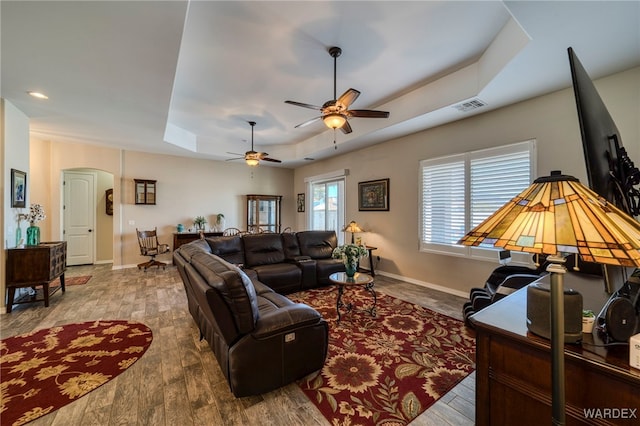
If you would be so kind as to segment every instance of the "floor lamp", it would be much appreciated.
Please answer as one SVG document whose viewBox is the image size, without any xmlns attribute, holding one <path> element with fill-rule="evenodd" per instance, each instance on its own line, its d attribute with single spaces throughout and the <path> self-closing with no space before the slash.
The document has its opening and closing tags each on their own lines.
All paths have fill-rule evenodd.
<svg viewBox="0 0 640 426">
<path fill-rule="evenodd" d="M 564 300 L 563 275 L 566 271 L 563 258 L 570 253 L 577 253 L 584 261 L 623 266 L 640 266 L 640 223 L 602 198 L 592 190 L 584 186 L 575 178 L 556 171 L 549 176 L 540 178 L 462 238 L 458 243 L 470 246 L 487 245 L 511 250 L 550 255 L 547 259 L 550 263 L 547 269 L 551 278 L 551 335 L 552 379 L 552 424 L 565 425 L 564 329 Z"/>
</svg>

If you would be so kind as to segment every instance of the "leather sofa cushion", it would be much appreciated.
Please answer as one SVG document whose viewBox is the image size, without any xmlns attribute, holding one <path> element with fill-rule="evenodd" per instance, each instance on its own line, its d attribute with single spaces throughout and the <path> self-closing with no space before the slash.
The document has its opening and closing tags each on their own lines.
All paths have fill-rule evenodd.
<svg viewBox="0 0 640 426">
<path fill-rule="evenodd" d="M 260 282 L 264 283 L 278 293 L 288 293 L 300 290 L 302 277 L 302 272 L 300 268 L 294 264 L 290 263 L 278 263 L 276 264 L 271 264 L 254 266 L 252 269 L 256 271 Z"/>
<path fill-rule="evenodd" d="M 301 256 L 300 250 L 297 238 L 294 233 L 283 233 L 282 236 L 283 245 L 284 253 L 286 259 L 295 259 Z"/>
<path fill-rule="evenodd" d="M 316 260 L 316 270 L 317 274 L 316 276 L 317 284 L 321 286 L 330 284 L 329 276 L 333 273 L 338 272 L 345 272 L 345 265 L 341 259 L 330 259 L 320 259 Z"/>
<path fill-rule="evenodd" d="M 252 280 L 256 293 L 258 296 L 262 295 L 266 293 L 273 293 L 275 294 L 274 290 L 269 287 L 261 282 L 257 280 L 257 277 L 256 280 Z M 248 276 L 251 272 L 252 274 L 257 276 L 257 273 L 253 270 L 246 270 Z"/>
<path fill-rule="evenodd" d="M 227 236 L 211 238 L 207 238 L 205 239 L 209 246 L 211 253 L 220 257 L 229 262 L 237 265 L 245 263 L 243 244 L 243 239 L 237 235 L 235 236 Z"/>
<path fill-rule="evenodd" d="M 241 270 L 233 265 L 214 255 L 203 253 L 192 256 L 191 263 L 194 267 L 206 281 L 220 293 L 229 307 L 233 315 L 239 333 L 245 334 L 253 330 L 258 319 L 259 313 L 257 298 L 254 286 L 248 276 Z"/>
<path fill-rule="evenodd" d="M 271 292 L 262 294 L 258 298 L 258 304 L 259 308 L 260 316 L 263 316 L 270 312 L 275 311 L 285 306 L 291 305 L 295 302 L 293 302 L 285 296 L 275 292 Z"/>
<path fill-rule="evenodd" d="M 245 252 L 245 266 L 252 268 L 255 266 L 281 263 L 285 261 L 284 251 L 281 234 L 271 233 L 263 234 L 248 234 L 243 237 Z M 268 283 L 259 278 L 263 282 Z"/>
<path fill-rule="evenodd" d="M 301 255 L 309 256 L 313 259 L 324 259 L 331 258 L 333 251 L 337 245 L 337 237 L 334 231 L 303 231 L 296 234 L 298 239 Z"/>
</svg>

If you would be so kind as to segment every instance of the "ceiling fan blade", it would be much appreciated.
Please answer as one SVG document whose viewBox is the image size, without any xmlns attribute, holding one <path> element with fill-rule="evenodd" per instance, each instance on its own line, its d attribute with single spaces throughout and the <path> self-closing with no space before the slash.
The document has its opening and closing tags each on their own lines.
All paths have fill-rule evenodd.
<svg viewBox="0 0 640 426">
<path fill-rule="evenodd" d="M 243 160 L 244 160 L 244 157 L 237 157 L 239 158 L 234 158 L 226 159 L 225 161 Z"/>
<path fill-rule="evenodd" d="M 346 121 L 340 129 L 344 134 L 348 134 L 352 132 L 352 129 L 348 121 Z"/>
<path fill-rule="evenodd" d="M 388 118 L 390 114 L 386 111 L 368 110 L 350 110 L 345 113 L 351 117 L 377 118 Z"/>
<path fill-rule="evenodd" d="M 318 106 L 298 102 L 294 101 L 287 100 L 285 103 L 306 108 L 317 110 L 322 110 L 322 108 Z"/>
<path fill-rule="evenodd" d="M 319 120 L 323 117 L 320 116 L 306 121 L 295 126 L 295 128 L 303 127 L 313 123 L 314 122 Z"/>
<path fill-rule="evenodd" d="M 346 108 L 347 108 L 357 99 L 361 92 L 355 89 L 351 88 L 345 92 L 338 98 L 337 102 L 342 104 Z"/>
<path fill-rule="evenodd" d="M 260 159 L 262 160 L 272 162 L 279 163 L 283 162 L 280 160 L 267 157 L 263 157 L 263 158 Z"/>
</svg>

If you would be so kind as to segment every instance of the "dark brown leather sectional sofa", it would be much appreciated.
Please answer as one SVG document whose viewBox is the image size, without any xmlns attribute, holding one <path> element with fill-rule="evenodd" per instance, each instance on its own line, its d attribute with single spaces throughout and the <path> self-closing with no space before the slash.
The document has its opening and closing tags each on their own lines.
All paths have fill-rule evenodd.
<svg viewBox="0 0 640 426">
<path fill-rule="evenodd" d="M 249 234 L 242 236 L 220 237 L 206 238 L 213 254 L 217 255 L 231 263 L 242 265 L 244 270 L 250 269 L 256 272 L 259 280 L 270 287 L 278 293 L 285 294 L 301 290 L 329 284 L 329 275 L 335 272 L 345 271 L 343 262 L 339 259 L 332 259 L 332 253 L 337 244 L 337 238 L 335 232 L 331 231 L 301 231 L 303 232 L 275 234 L 277 233 Z"/>
<path fill-rule="evenodd" d="M 319 313 L 307 305 L 293 302 L 281 294 L 322 285 L 328 282 L 328 274 L 345 268 L 340 262 L 330 258 L 337 241 L 333 232 L 317 231 L 306 231 L 295 234 L 261 234 L 238 237 L 217 237 L 196 241 L 183 245 L 174 251 L 173 258 L 185 286 L 189 310 L 200 331 L 201 337 L 206 339 L 215 355 L 234 395 L 238 397 L 260 394 L 275 389 L 322 368 L 327 354 L 328 338 L 328 325 Z"/>
</svg>

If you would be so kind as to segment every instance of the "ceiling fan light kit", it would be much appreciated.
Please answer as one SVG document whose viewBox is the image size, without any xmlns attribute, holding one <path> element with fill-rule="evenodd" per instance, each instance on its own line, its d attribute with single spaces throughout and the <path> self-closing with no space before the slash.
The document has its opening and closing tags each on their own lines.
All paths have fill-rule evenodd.
<svg viewBox="0 0 640 426">
<path fill-rule="evenodd" d="M 338 99 L 336 89 L 337 59 L 342 53 L 341 48 L 333 46 L 328 49 L 330 56 L 334 58 L 334 76 L 333 99 L 324 103 L 321 107 L 309 104 L 287 100 L 286 103 L 302 107 L 321 111 L 321 116 L 311 119 L 300 124 L 294 127 L 304 127 L 321 119 L 329 129 L 340 129 L 343 133 L 348 134 L 353 131 L 347 120 L 353 117 L 374 118 L 388 118 L 390 113 L 386 111 L 366 110 L 349 110 L 349 106 L 357 99 L 360 94 L 358 90 L 351 88 L 345 91 Z"/>
<path fill-rule="evenodd" d="M 344 115 L 337 113 L 329 113 L 323 117 L 323 121 L 329 128 L 333 129 L 337 129 L 342 127 L 346 123 L 347 119 Z"/>
<path fill-rule="evenodd" d="M 229 153 L 231 154 L 241 156 L 237 158 L 232 158 L 225 161 L 230 161 L 240 159 L 244 159 L 247 165 L 253 167 L 258 166 L 261 160 L 266 161 L 272 162 L 281 163 L 281 160 L 274 159 L 268 157 L 268 153 L 264 152 L 258 152 L 254 150 L 254 145 L 253 130 L 256 122 L 252 121 L 248 121 L 251 127 L 251 150 L 244 153 L 244 155 L 235 153 Z"/>
<path fill-rule="evenodd" d="M 255 159 L 247 159 L 246 162 L 246 164 L 253 167 L 258 166 L 259 162 L 259 160 Z"/>
</svg>

